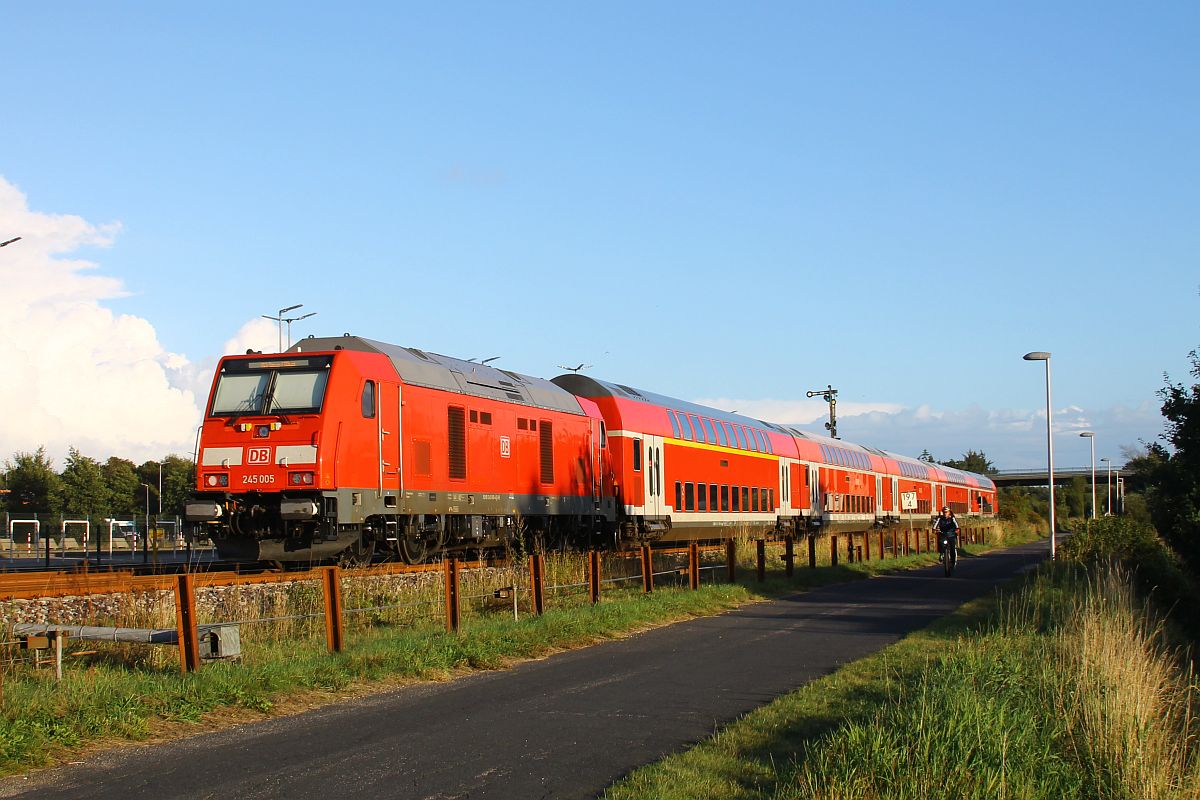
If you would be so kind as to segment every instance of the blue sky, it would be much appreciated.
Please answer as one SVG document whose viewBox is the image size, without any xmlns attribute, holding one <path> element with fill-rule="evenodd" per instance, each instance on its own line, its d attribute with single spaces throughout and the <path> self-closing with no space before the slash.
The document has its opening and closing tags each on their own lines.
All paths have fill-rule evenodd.
<svg viewBox="0 0 1200 800">
<path fill-rule="evenodd" d="M 1085 463 L 1084 426 L 1097 430 L 1098 455 L 1156 436 L 1163 373 L 1185 380 L 1200 301 L 1200 97 L 1197 4 L 935 3 L 282 4 L 0 3 L 6 28 L 0 55 L 0 190 L 0 238 L 27 237 L 0 252 L 0 269 L 25 280 L 25 294 L 0 291 L 14 334 L 40 392 L 0 391 L 6 405 L 45 422 L 0 428 L 0 455 L 37 444 L 154 456 L 164 449 L 190 453 L 195 410 L 215 358 L 228 348 L 275 338 L 269 323 L 251 321 L 297 302 L 319 315 L 294 326 L 294 335 L 352 333 L 464 357 L 501 356 L 498 367 L 547 376 L 583 361 L 596 376 L 783 422 L 814 423 L 825 408 L 802 394 L 830 383 L 839 388 L 844 438 L 947 458 L 981 448 L 1001 466 L 1030 466 L 1044 459 L 1043 370 L 1020 359 L 1027 350 L 1052 350 L 1056 416 L 1064 423 L 1059 463 Z M 109 380 L 136 395 L 137 425 L 46 399 Z M 75 371 L 49 367 L 61 353 L 75 353 Z"/>
</svg>

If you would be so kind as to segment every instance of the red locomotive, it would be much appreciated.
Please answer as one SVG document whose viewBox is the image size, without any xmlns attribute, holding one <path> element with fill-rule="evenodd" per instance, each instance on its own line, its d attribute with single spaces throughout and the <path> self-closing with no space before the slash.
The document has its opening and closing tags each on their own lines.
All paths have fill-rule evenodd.
<svg viewBox="0 0 1200 800">
<path fill-rule="evenodd" d="M 548 380 L 350 335 L 303 341 L 284 354 L 250 354 L 222 358 L 215 377 L 197 452 L 197 487 L 187 506 L 187 517 L 212 539 L 223 557 L 243 560 L 367 562 L 380 550 L 415 563 L 443 550 L 492 547 L 525 535 L 550 543 L 620 546 L 633 543 L 721 538 L 735 530 L 754 535 L 796 533 L 817 528 L 849 532 L 907 518 L 927 521 L 935 507 L 949 506 L 960 516 L 993 516 L 997 490 L 988 478 L 575 374 Z"/>
</svg>

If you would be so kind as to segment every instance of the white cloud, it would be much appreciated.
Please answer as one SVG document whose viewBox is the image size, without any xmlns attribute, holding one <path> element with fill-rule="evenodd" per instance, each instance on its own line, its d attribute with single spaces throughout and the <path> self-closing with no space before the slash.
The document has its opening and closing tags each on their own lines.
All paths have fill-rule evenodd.
<svg viewBox="0 0 1200 800">
<path fill-rule="evenodd" d="M 0 239 L 21 236 L 21 240 L 0 249 L 0 337 L 5 353 L 4 379 L 0 383 L 0 460 L 43 446 L 59 465 L 71 445 L 98 459 L 116 455 L 139 461 L 159 458 L 170 453 L 191 454 L 204 396 L 207 392 L 213 360 L 206 367 L 164 349 L 151 322 L 138 316 L 114 314 L 103 302 L 126 295 L 121 280 L 98 274 L 94 263 L 69 256 L 83 247 L 108 247 L 121 228 L 118 224 L 94 225 L 77 216 L 41 213 L 30 209 L 20 189 L 0 177 Z M 232 342 L 250 339 L 257 326 L 244 326 Z"/>
<path fill-rule="evenodd" d="M 911 408 L 888 402 L 841 402 L 837 403 L 839 436 L 846 440 L 916 457 L 925 449 L 940 460 L 959 458 L 969 450 L 983 451 L 998 468 L 1019 468 L 1043 464 L 1046 458 L 1045 409 L 1029 410 L 1010 409 L 988 410 L 976 405 L 963 409 L 939 409 L 926 404 Z M 1075 405 L 1055 409 L 1054 418 L 1056 464 L 1084 467 L 1090 460 L 1090 446 L 1077 435 L 1082 430 L 1096 431 L 1097 458 L 1107 454 L 1120 461 L 1121 448 L 1154 439 L 1163 428 L 1158 408 L 1147 402 L 1138 408 L 1119 407 L 1087 410 Z M 694 402 L 773 422 L 793 425 L 823 435 L 829 409 L 823 400 L 798 400 L 706 398 Z"/>
<path fill-rule="evenodd" d="M 254 350 L 264 352 L 275 352 L 279 346 L 277 324 L 269 320 L 260 317 L 251 320 L 244 324 L 235 334 L 232 338 L 226 341 L 223 347 L 223 355 L 235 355 L 244 354 L 248 350 Z"/>
</svg>

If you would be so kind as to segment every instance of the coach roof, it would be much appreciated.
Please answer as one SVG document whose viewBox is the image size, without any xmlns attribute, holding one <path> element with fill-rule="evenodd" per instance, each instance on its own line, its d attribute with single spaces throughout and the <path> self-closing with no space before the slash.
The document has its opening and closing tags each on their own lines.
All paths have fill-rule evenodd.
<svg viewBox="0 0 1200 800">
<path fill-rule="evenodd" d="M 289 352 L 320 352 L 347 350 L 382 354 L 389 358 L 403 383 L 506 402 L 510 402 L 574 414 L 584 414 L 583 409 L 575 396 L 547 380 L 424 351 L 352 336 L 303 339 L 294 345 Z"/>
</svg>

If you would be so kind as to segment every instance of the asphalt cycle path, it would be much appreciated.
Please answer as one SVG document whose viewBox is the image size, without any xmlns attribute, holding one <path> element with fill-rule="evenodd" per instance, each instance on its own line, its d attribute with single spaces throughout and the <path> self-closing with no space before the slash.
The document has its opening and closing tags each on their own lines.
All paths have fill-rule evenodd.
<svg viewBox="0 0 1200 800">
<path fill-rule="evenodd" d="M 181 798 L 287 798 L 291 800 L 341 800 L 348 797 L 441 800 L 456 798 L 592 798 L 631 770 L 703 740 L 739 716 L 848 663 L 880 650 L 1048 557 L 1045 541 L 959 560 L 954 577 L 943 577 L 940 565 L 836 585 L 680 623 L 493 672 L 478 673 L 449 682 L 417 685 L 327 706 L 297 715 L 247 724 L 160 745 L 127 747 L 98 754 L 81 763 L 0 781 L 0 798 L 35 792 L 39 799 L 88 798 L 131 800 Z"/>
</svg>

